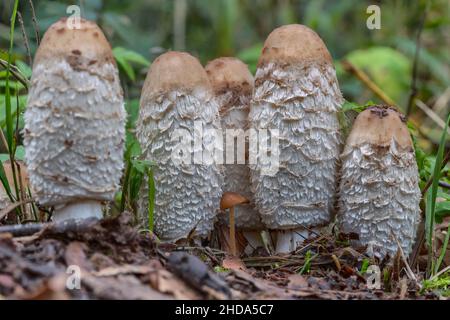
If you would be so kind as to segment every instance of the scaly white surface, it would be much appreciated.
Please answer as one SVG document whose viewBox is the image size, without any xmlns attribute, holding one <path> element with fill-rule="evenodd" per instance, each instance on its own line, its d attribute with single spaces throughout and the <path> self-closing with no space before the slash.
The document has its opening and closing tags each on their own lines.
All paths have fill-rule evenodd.
<svg viewBox="0 0 450 320">
<path fill-rule="evenodd" d="M 272 176 L 262 174 L 260 161 L 251 169 L 251 179 L 256 205 L 266 226 L 271 229 L 295 229 L 319 225 L 329 222 L 333 210 L 337 181 L 338 160 L 342 145 L 338 119 L 338 112 L 343 102 L 333 67 L 328 64 L 288 65 L 286 66 L 270 63 L 257 70 L 255 82 L 255 92 L 249 117 L 251 127 L 258 129 L 279 129 L 280 165 L 278 172 Z"/>
<path fill-rule="evenodd" d="M 180 142 L 170 137 L 176 129 L 184 129 L 189 131 L 192 137 L 202 134 L 194 130 L 194 121 L 201 121 L 204 130 L 211 129 L 220 129 L 220 122 L 217 103 L 210 92 L 203 89 L 199 89 L 190 92 L 176 91 L 160 95 L 148 100 L 146 104 L 141 104 L 139 119 L 137 125 L 137 137 L 141 145 L 145 159 L 151 160 L 156 163 L 154 173 L 156 192 L 154 219 L 154 231 L 162 241 L 174 241 L 187 237 L 194 228 L 197 236 L 204 237 L 212 230 L 214 221 L 219 210 L 223 179 L 220 167 L 216 164 L 177 164 L 172 161 L 172 153 Z M 144 183 L 139 202 L 139 209 L 143 217 L 147 218 L 148 198 L 147 183 Z M 191 150 L 192 160 L 194 152 L 214 149 L 213 141 L 207 135 L 203 140 L 202 150 Z"/>
<path fill-rule="evenodd" d="M 235 207 L 235 222 L 237 228 L 248 230 L 261 230 L 264 226 L 261 221 L 261 217 L 255 207 L 250 181 L 250 169 L 248 165 L 248 158 L 246 164 L 239 164 L 236 162 L 224 165 L 224 182 L 223 191 L 237 192 L 250 200 L 249 204 L 240 205 Z M 226 140 L 226 129 L 240 129 L 245 133 L 248 128 L 248 118 L 250 99 L 250 95 L 239 95 L 233 92 L 227 92 L 227 93 L 217 96 L 217 100 L 223 111 L 221 114 L 221 124 L 224 131 L 224 151 Z M 246 139 L 245 148 L 245 154 L 248 154 L 248 139 Z M 237 154 L 237 145 L 235 145 L 233 157 Z M 223 107 L 229 104 L 235 104 L 232 106 Z M 228 218 L 228 214 L 222 216 Z M 224 162 L 226 160 L 224 152 Z"/>
<path fill-rule="evenodd" d="M 340 186 L 340 198 L 339 203 L 340 211 L 339 218 L 342 229 L 347 233 L 353 232 L 359 234 L 359 244 L 368 245 L 368 250 L 377 256 L 384 257 L 388 253 L 392 258 L 399 248 L 392 234 L 397 238 L 406 256 L 410 253 L 414 242 L 417 228 L 420 218 L 420 209 L 419 204 L 421 195 L 418 183 L 418 170 L 413 149 L 401 150 L 393 139 L 388 149 L 378 148 L 367 143 L 360 146 L 346 147 L 342 155 L 342 174 Z"/>
<path fill-rule="evenodd" d="M 107 63 L 100 66 L 93 65 L 90 70 L 75 70 L 63 59 L 48 61 L 43 61 L 34 67 L 25 118 L 24 136 L 25 156 L 34 197 L 43 205 L 56 205 L 77 201 L 81 199 L 111 200 L 118 189 L 122 173 L 126 115 L 117 69 L 114 65 Z"/>
</svg>

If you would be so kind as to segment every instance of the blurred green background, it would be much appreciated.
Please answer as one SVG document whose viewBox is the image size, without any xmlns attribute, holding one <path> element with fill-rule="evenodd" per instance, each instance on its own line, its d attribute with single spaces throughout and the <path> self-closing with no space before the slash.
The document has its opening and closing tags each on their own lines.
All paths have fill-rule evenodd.
<svg viewBox="0 0 450 320">
<path fill-rule="evenodd" d="M 433 110 L 441 119 L 445 119 L 449 109 L 450 87 L 450 0 L 410 1 L 402 0 L 380 1 L 347 0 L 343 1 L 307 0 L 137 0 L 130 1 L 116 0 L 93 0 L 63 1 L 33 0 L 33 4 L 36 12 L 37 28 L 41 37 L 49 26 L 63 16 L 71 16 L 65 11 L 69 5 L 78 5 L 84 18 L 95 20 L 102 27 L 115 50 L 115 55 L 123 75 L 122 79 L 127 99 L 132 106 L 128 111 L 135 114 L 141 86 L 149 64 L 155 57 L 167 50 L 185 50 L 200 58 L 202 63 L 220 56 L 237 56 L 246 62 L 254 72 L 264 40 L 273 29 L 283 24 L 300 23 L 311 27 L 322 37 L 334 59 L 341 88 L 347 100 L 360 104 L 380 101 L 370 90 L 352 75 L 345 72 L 341 64 L 342 59 L 348 60 L 365 72 L 377 85 L 405 111 L 410 93 L 412 68 L 416 44 L 416 35 L 428 4 L 428 9 L 421 37 L 422 43 L 418 64 L 417 97 Z M 22 16 L 24 32 L 17 21 L 14 39 L 14 59 L 26 71 L 31 59 L 28 55 L 23 35 L 25 31 L 32 57 L 37 47 L 36 34 L 29 0 L 20 0 L 19 11 Z M 438 143 L 438 138 L 442 129 L 421 110 L 414 105 L 412 118 L 421 125 L 422 137 L 428 138 L 420 143 L 428 150 Z M 9 20 L 14 0 L 0 0 L 0 57 L 5 59 L 9 41 Z M 381 7 L 381 30 L 370 30 L 365 26 L 369 15 L 366 10 L 371 3 Z"/>
</svg>

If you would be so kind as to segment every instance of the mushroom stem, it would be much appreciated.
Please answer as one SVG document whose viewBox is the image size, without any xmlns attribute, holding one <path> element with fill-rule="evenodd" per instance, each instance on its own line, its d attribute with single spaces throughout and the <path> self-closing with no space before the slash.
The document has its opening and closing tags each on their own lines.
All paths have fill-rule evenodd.
<svg viewBox="0 0 450 320">
<path fill-rule="evenodd" d="M 230 240 L 230 245 L 231 253 L 234 257 L 235 256 L 237 255 L 236 251 L 236 247 L 235 228 L 235 217 L 234 206 L 230 208 L 229 219 Z"/>
<path fill-rule="evenodd" d="M 319 229 L 315 228 L 307 229 L 305 228 L 296 228 L 298 229 L 281 230 L 277 230 L 276 247 L 276 253 L 288 253 L 296 250 L 305 240 L 309 238 L 310 234 L 310 229 L 313 232 Z"/>
<path fill-rule="evenodd" d="M 261 232 L 252 230 L 251 231 L 247 230 L 243 230 L 243 235 L 247 241 L 247 246 L 245 249 L 245 253 L 249 254 L 259 247 L 266 248 L 262 239 Z"/>
<path fill-rule="evenodd" d="M 77 220 L 88 218 L 94 218 L 101 219 L 103 215 L 102 210 L 102 206 L 99 201 L 91 200 L 86 200 L 73 203 L 65 204 L 61 206 L 55 208 L 53 215 L 53 222 L 59 222 L 72 219 Z"/>
</svg>

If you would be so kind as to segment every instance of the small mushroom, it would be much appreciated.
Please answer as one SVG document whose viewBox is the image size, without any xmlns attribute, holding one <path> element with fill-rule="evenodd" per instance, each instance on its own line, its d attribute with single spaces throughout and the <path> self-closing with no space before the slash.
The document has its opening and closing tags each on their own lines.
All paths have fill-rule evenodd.
<svg viewBox="0 0 450 320">
<path fill-rule="evenodd" d="M 93 22 L 81 19 L 79 28 L 72 28 L 65 18 L 53 24 L 45 34 L 35 56 L 27 108 L 25 113 L 24 141 L 26 162 L 28 169 L 33 195 L 42 206 L 54 206 L 53 220 L 58 221 L 91 217 L 102 218 L 102 201 L 111 201 L 119 187 L 122 174 L 126 116 L 118 72 L 110 45 L 99 27 Z"/>
<path fill-rule="evenodd" d="M 229 209 L 229 214 L 230 246 L 232 256 L 237 256 L 236 244 L 235 225 L 235 207 L 244 204 L 248 204 L 249 200 L 243 196 L 237 193 L 233 192 L 224 192 L 220 202 L 220 209 L 225 210 Z"/>
<path fill-rule="evenodd" d="M 242 231 L 249 244 L 248 249 L 251 250 L 264 245 L 260 239 L 260 232 L 264 227 L 259 214 L 254 205 L 250 182 L 250 171 L 248 159 L 249 150 L 248 137 L 248 117 L 253 90 L 253 77 L 248 68 L 243 62 L 236 58 L 224 57 L 210 61 L 205 68 L 209 78 L 219 105 L 224 141 L 226 143 L 224 159 L 228 160 L 224 166 L 224 184 L 223 189 L 241 194 L 248 199 L 250 203 L 236 207 L 235 215 L 236 228 Z M 235 145 L 235 136 L 237 141 Z"/>
<path fill-rule="evenodd" d="M 311 228 L 323 226 L 329 222 L 334 211 L 337 184 L 338 164 L 342 143 L 338 114 L 343 102 L 331 56 L 322 40 L 313 30 L 301 25 L 286 25 L 274 30 L 265 41 L 255 77 L 255 89 L 249 117 L 250 125 L 258 131 L 262 129 L 278 130 L 279 148 L 279 170 L 273 175 L 264 174 L 263 165 L 259 162 L 251 168 L 251 181 L 254 192 L 255 202 L 265 225 L 277 233 L 276 252 L 287 252 L 295 250 L 308 234 Z"/>
<path fill-rule="evenodd" d="M 142 91 L 136 134 L 141 145 L 144 158 L 155 162 L 154 176 L 156 191 L 155 197 L 154 232 L 162 241 L 171 242 L 186 238 L 195 230 L 196 239 L 207 236 L 212 229 L 219 210 L 217 206 L 221 198 L 223 180 L 219 165 L 197 160 L 196 154 L 204 155 L 207 150 L 213 150 L 215 142 L 203 134 L 207 130 L 220 132 L 219 110 L 209 81 L 205 71 L 199 61 L 188 53 L 171 51 L 164 54 L 155 59 L 150 68 Z M 144 184 L 139 201 L 139 209 L 143 217 L 147 217 L 148 200 L 147 183 Z M 176 159 L 179 154 L 183 159 Z"/>
<path fill-rule="evenodd" d="M 388 254 L 392 257 L 397 253 L 398 248 L 397 239 L 406 255 L 410 253 L 416 236 L 417 228 L 420 218 L 420 204 L 421 193 L 419 187 L 419 177 L 412 140 L 403 116 L 392 107 L 384 106 L 372 106 L 359 114 L 354 123 L 342 155 L 342 173 L 339 192 L 339 210 L 338 219 L 343 233 L 355 233 L 359 235 L 359 240 L 355 241 L 355 245 L 367 245 L 369 253 L 382 258 Z"/>
</svg>

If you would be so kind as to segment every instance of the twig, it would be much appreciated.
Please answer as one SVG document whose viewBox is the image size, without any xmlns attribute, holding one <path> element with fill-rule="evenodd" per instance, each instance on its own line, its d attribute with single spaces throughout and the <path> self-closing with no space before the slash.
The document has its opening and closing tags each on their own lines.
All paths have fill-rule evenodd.
<svg viewBox="0 0 450 320">
<path fill-rule="evenodd" d="M 432 120 L 440 127 L 443 129 L 445 129 L 445 121 L 436 113 L 422 101 L 418 99 L 416 99 L 415 103 L 417 107 L 418 107 Z M 450 129 L 447 129 L 447 133 L 450 134 Z"/>
<path fill-rule="evenodd" d="M 24 204 L 29 203 L 35 201 L 32 199 L 25 199 L 27 200 L 23 200 L 15 202 L 9 205 L 4 209 L 0 211 L 0 220 L 10 212 L 18 207 L 23 205 Z M 0 229 L 0 234 L 2 232 Z M 2 227 L 0 227 L 1 230 Z"/>
<path fill-rule="evenodd" d="M 13 76 L 21 83 L 22 83 L 27 90 L 29 86 L 30 86 L 30 84 L 29 80 L 22 76 L 19 69 L 15 66 L 14 65 L 10 65 L 10 71 Z M 3 68 L 7 69 L 8 67 L 8 62 L 2 59 L 0 59 L 0 64 Z"/>
<path fill-rule="evenodd" d="M 429 279 L 431 281 L 435 279 L 446 272 L 450 270 L 450 266 L 448 266 L 446 267 L 437 273 Z"/>
<path fill-rule="evenodd" d="M 377 86 L 368 76 L 366 73 L 348 61 L 343 59 L 342 64 L 344 70 L 352 74 L 362 82 L 369 89 L 385 103 L 394 107 L 399 108 L 398 104 L 386 94 L 384 93 L 382 89 Z M 413 119 L 408 119 L 417 129 L 419 134 L 427 138 L 427 135 L 421 130 L 420 125 L 417 121 Z"/>
<path fill-rule="evenodd" d="M 376 95 L 383 101 L 387 104 L 393 106 L 397 106 L 397 105 L 393 99 L 392 99 L 388 96 L 372 81 L 370 79 L 363 71 L 348 61 L 343 59 L 342 64 L 344 70 L 354 75 L 362 82 Z"/>
<path fill-rule="evenodd" d="M 40 42 L 39 28 L 37 22 L 34 6 L 33 1 L 31 0 L 29 0 L 29 2 L 31 10 L 33 25 L 35 30 L 36 38 L 37 45 L 39 46 Z"/>
<path fill-rule="evenodd" d="M 442 181 L 439 181 L 439 186 L 443 188 L 450 189 L 450 184 L 447 183 Z"/>
<path fill-rule="evenodd" d="M 421 35 L 424 25 L 429 5 L 429 1 L 427 1 L 426 7 L 423 13 L 418 29 L 416 37 L 416 48 L 414 58 L 412 74 L 411 85 L 411 91 L 406 108 L 406 118 L 408 118 L 412 109 L 413 103 L 418 91 L 417 86 L 417 82 L 418 64 L 421 45 Z"/>
<path fill-rule="evenodd" d="M 28 236 L 43 231 L 41 232 L 47 231 L 51 234 L 63 234 L 69 232 L 82 232 L 87 230 L 91 228 L 98 223 L 98 219 L 94 218 L 89 218 L 81 220 L 68 220 L 60 222 L 46 223 L 38 223 L 20 224 L 0 226 L 0 233 L 10 233 L 15 237 L 19 237 Z"/>
<path fill-rule="evenodd" d="M 28 40 L 21 13 L 18 10 L 17 14 L 18 18 L 22 33 L 22 36 L 24 41 L 24 45 L 27 52 L 28 62 L 29 60 L 29 65 L 32 66 L 32 60 L 31 53 Z"/>
<path fill-rule="evenodd" d="M 408 263 L 403 250 L 397 238 L 393 232 L 391 232 L 391 235 L 395 240 L 398 246 L 398 249 L 400 253 L 400 255 L 402 259 L 406 269 L 406 273 L 409 278 L 414 281 L 419 288 L 420 289 L 422 289 L 422 286 L 418 281 L 415 275 L 411 269 Z"/>
<path fill-rule="evenodd" d="M 444 168 L 449 161 L 450 159 L 450 149 L 446 154 L 444 158 L 442 163 L 441 170 Z M 427 183 L 422 191 L 422 195 L 423 195 L 427 192 L 433 181 L 433 175 L 427 182 Z"/>
<path fill-rule="evenodd" d="M 186 22 L 187 4 L 186 0 L 175 0 L 174 5 L 173 27 L 174 33 L 174 50 L 185 50 L 186 26 Z"/>
</svg>

